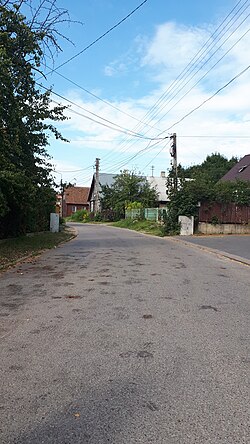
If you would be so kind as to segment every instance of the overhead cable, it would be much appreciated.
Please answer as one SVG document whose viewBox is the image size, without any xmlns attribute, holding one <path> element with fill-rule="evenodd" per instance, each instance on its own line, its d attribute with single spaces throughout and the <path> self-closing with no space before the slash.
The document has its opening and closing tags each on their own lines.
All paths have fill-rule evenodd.
<svg viewBox="0 0 250 444">
<path fill-rule="evenodd" d="M 49 72 L 47 75 L 64 66 L 76 58 L 87 50 L 107 35 L 124 22 L 145 4 L 148 0 L 144 0 L 143 2 L 138 5 L 138 6 L 122 19 L 117 23 L 110 28 L 104 33 L 97 38 L 92 42 L 76 54 Z"/>
</svg>

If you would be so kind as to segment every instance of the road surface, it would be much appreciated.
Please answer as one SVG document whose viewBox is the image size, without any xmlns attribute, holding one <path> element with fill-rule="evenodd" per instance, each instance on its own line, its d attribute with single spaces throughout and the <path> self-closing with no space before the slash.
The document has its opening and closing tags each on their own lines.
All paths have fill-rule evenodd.
<svg viewBox="0 0 250 444">
<path fill-rule="evenodd" d="M 97 225 L 77 225 L 79 236 L 66 244 L 44 254 L 40 258 L 16 267 L 0 276 L 1 294 L 1 349 L 0 444 L 133 444 L 137 443 L 172 444 L 245 444 L 250 442 L 250 329 L 250 270 L 247 266 L 171 240 L 145 236 L 135 232 Z"/>
<path fill-rule="evenodd" d="M 181 236 L 180 239 L 190 242 L 193 244 L 199 245 L 210 248 L 225 252 L 236 256 L 241 257 L 250 261 L 250 235 L 219 235 L 215 236 Z"/>
</svg>

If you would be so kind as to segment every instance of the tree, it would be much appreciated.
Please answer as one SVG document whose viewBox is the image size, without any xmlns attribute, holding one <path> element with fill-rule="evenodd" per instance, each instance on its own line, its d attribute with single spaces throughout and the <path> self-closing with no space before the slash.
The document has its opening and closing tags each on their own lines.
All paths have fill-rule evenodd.
<svg viewBox="0 0 250 444">
<path fill-rule="evenodd" d="M 0 162 L 1 166 L 0 179 L 0 237 L 16 235 L 30 231 L 42 230 L 48 227 L 48 215 L 53 209 L 55 202 L 55 195 L 51 173 L 52 169 L 46 149 L 49 143 L 50 134 L 65 141 L 52 122 L 66 119 L 63 114 L 65 107 L 51 105 L 50 90 L 42 94 L 35 82 L 35 72 L 39 71 L 44 53 L 44 48 L 50 44 L 58 49 L 58 45 L 55 33 L 56 19 L 54 4 L 52 0 L 38 2 L 37 10 L 33 12 L 33 16 L 28 19 L 20 12 L 22 6 L 32 7 L 28 0 L 18 2 L 6 1 L 0 3 L 0 151 Z M 39 22 L 39 15 L 41 11 L 47 10 L 47 22 Z"/>
<path fill-rule="evenodd" d="M 203 177 L 203 179 L 210 183 L 215 183 L 219 181 L 238 161 L 237 157 L 233 157 L 229 160 L 224 156 L 218 153 L 214 153 L 207 156 L 204 162 L 199 165 L 192 166 L 186 169 L 186 177 L 196 178 Z"/>
<path fill-rule="evenodd" d="M 155 189 L 151 188 L 146 178 L 136 174 L 135 172 L 129 172 L 125 170 L 121 174 L 116 176 L 113 185 L 109 186 L 108 185 L 102 186 L 101 193 L 101 205 L 103 210 L 111 210 L 115 212 L 117 218 L 124 218 L 125 214 L 125 207 L 132 202 L 140 202 L 143 208 L 155 206 L 157 201 L 157 193 Z"/>
</svg>

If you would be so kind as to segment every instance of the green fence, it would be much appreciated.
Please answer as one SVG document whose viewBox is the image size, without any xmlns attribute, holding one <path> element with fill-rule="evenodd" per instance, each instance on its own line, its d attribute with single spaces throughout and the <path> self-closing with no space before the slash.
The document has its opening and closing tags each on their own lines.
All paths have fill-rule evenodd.
<svg viewBox="0 0 250 444">
<path fill-rule="evenodd" d="M 138 219 L 144 219 L 152 221 L 162 221 L 164 212 L 164 210 L 167 211 L 167 208 L 146 208 L 144 209 L 136 209 L 126 210 L 125 213 L 125 218 Z"/>
</svg>

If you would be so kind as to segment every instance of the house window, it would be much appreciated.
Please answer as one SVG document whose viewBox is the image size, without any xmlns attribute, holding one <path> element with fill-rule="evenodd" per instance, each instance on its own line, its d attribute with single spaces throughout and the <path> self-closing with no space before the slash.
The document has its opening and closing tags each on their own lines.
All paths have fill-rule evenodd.
<svg viewBox="0 0 250 444">
<path fill-rule="evenodd" d="M 76 212 L 77 210 L 77 206 L 73 205 L 72 208 L 72 213 Z"/>
</svg>

